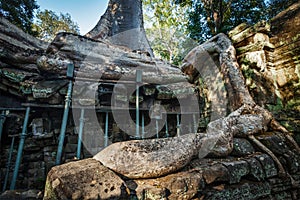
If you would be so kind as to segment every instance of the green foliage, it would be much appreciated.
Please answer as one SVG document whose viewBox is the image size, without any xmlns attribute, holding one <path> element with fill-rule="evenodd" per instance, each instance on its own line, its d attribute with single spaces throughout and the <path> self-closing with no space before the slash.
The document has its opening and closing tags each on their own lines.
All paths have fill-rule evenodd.
<svg viewBox="0 0 300 200">
<path fill-rule="evenodd" d="M 245 0 L 247 1 L 234 0 L 233 2 L 232 0 L 230 7 L 228 11 L 228 20 L 224 23 L 227 27 L 223 30 L 226 31 L 226 32 L 238 25 L 242 23 L 247 23 L 252 25 L 255 24 L 260 21 L 268 19 L 267 12 L 266 13 L 267 5 L 265 4 L 265 0 Z"/>
<path fill-rule="evenodd" d="M 277 14 L 287 8 L 294 3 L 298 2 L 300 0 L 269 0 L 268 3 L 268 17 L 271 18 L 275 17 Z"/>
<path fill-rule="evenodd" d="M 189 33 L 190 38 L 199 42 L 200 43 L 202 43 L 208 39 L 212 36 L 212 33 L 209 27 L 209 21 L 208 21 L 206 16 L 205 15 L 205 10 L 201 1 L 198 1 L 194 3 L 193 2 L 190 8 L 187 13 L 188 14 L 189 22 L 187 29 Z"/>
<path fill-rule="evenodd" d="M 267 6 L 264 0 L 247 0 L 243 1 L 239 0 L 214 0 L 210 1 L 202 0 L 177 0 L 180 4 L 184 3 L 184 2 L 188 4 L 190 8 L 188 12 L 189 17 L 189 23 L 188 30 L 190 34 L 190 37 L 200 42 L 202 42 L 206 40 L 212 36 L 217 34 L 221 32 L 226 33 L 233 28 L 241 23 L 246 22 L 249 24 L 254 24 L 261 20 L 267 19 Z"/>
<path fill-rule="evenodd" d="M 297 0 L 226 0 L 164 0 L 143 0 L 145 13 L 146 31 L 155 54 L 157 56 L 167 60 L 174 64 L 178 64 L 188 50 L 192 48 L 194 45 L 186 45 L 187 38 L 195 42 L 202 43 L 213 36 L 221 32 L 226 33 L 243 22 L 252 25 L 262 20 L 269 20 L 281 11 L 285 9 Z M 185 48 L 189 46 L 191 48 Z"/>
<path fill-rule="evenodd" d="M 34 11 L 40 7 L 36 4 L 36 0 L 1 0 L 0 3 L 0 15 L 4 17 L 12 23 L 19 27 L 20 28 L 24 31 L 30 34 L 34 34 L 34 31 L 32 31 L 32 26 L 34 15 Z"/>
<path fill-rule="evenodd" d="M 271 20 L 274 16 L 288 7 L 293 3 L 298 2 L 298 0 L 267 0 L 269 1 L 261 0 L 209 0 L 173 0 L 179 5 L 189 6 L 188 15 L 189 20 L 189 24 L 187 28 L 191 38 L 201 42 L 205 41 L 212 36 L 216 34 L 221 32 L 226 33 L 233 28 L 242 23 L 247 23 L 251 25 L 256 23 L 262 20 Z"/>
<path fill-rule="evenodd" d="M 172 0 L 143 0 L 145 25 L 146 31 L 150 44 L 154 51 L 155 56 L 169 61 L 171 63 L 177 65 L 180 63 L 184 56 L 195 44 L 191 45 L 193 43 L 188 40 L 188 34 L 186 31 L 188 20 L 186 13 L 187 7 L 178 5 Z"/>
<path fill-rule="evenodd" d="M 57 15 L 52 11 L 47 10 L 43 11 L 38 11 L 36 15 L 36 22 L 33 22 L 34 18 L 35 10 L 39 8 L 37 4 L 36 0 L 0 0 L 0 15 L 4 17 L 12 23 L 19 27 L 24 31 L 30 34 L 38 37 L 44 40 L 48 41 L 52 40 L 57 32 L 61 31 L 65 31 L 75 33 L 79 33 L 79 28 L 77 24 L 73 22 L 69 14 L 63 14 Z"/>
<path fill-rule="evenodd" d="M 74 22 L 72 20 L 70 14 L 62 14 L 58 15 L 54 12 L 46 9 L 47 10 L 42 11 L 38 11 L 37 15 L 36 16 L 36 21 L 33 25 L 33 30 L 37 32 L 38 33 L 37 37 L 43 40 L 47 41 L 51 41 L 55 37 L 58 32 L 69 32 L 79 34 L 79 29 L 78 25 Z"/>
</svg>

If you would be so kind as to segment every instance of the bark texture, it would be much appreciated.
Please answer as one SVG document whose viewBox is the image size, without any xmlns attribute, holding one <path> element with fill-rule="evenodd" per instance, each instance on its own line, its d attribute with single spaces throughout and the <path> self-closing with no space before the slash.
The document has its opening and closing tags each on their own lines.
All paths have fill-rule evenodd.
<svg viewBox="0 0 300 200">
<path fill-rule="evenodd" d="M 142 0 L 110 0 L 106 11 L 97 24 L 92 30 L 85 35 L 86 36 L 95 39 L 105 39 L 116 45 L 125 46 L 135 51 L 139 51 L 146 52 L 153 57 L 153 52 L 148 42 L 144 28 L 142 5 Z"/>
</svg>

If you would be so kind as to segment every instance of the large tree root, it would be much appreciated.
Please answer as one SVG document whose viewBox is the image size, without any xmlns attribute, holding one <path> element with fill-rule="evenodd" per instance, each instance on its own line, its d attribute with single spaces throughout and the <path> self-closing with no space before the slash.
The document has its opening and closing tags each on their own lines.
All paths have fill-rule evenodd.
<svg viewBox="0 0 300 200">
<path fill-rule="evenodd" d="M 289 177 L 295 186 L 295 182 L 285 169 L 275 154 L 254 136 L 268 131 L 279 131 L 299 154 L 299 146 L 290 135 L 285 128 L 280 125 L 274 118 L 270 112 L 256 104 L 252 98 L 245 84 L 244 78 L 235 57 L 235 50 L 230 41 L 224 34 L 219 34 L 204 44 L 194 49 L 186 56 L 182 69 L 190 78 L 190 80 L 194 80 L 201 72 L 203 66 L 206 74 L 208 69 L 205 65 L 214 66 L 206 61 L 212 56 L 216 59 L 211 61 L 218 64 L 227 89 L 229 101 L 229 109 L 232 112 L 226 117 L 222 117 L 209 123 L 207 129 L 206 134 L 199 133 L 186 135 L 175 138 L 140 141 L 129 141 L 118 144 L 113 144 L 97 154 L 94 158 L 99 160 L 106 166 L 130 178 L 151 178 L 161 176 L 175 171 L 183 167 L 197 154 L 202 157 L 208 154 L 215 156 L 226 156 L 231 153 L 233 146 L 233 137 L 235 136 L 247 138 L 264 152 L 270 155 L 278 167 L 278 175 L 281 176 Z M 211 76 L 216 77 L 212 73 Z"/>
<path fill-rule="evenodd" d="M 263 151 L 269 154 L 277 165 L 279 170 L 279 175 L 285 175 L 290 176 L 285 171 L 283 166 L 273 152 L 258 140 L 256 139 L 254 134 L 259 134 L 266 131 L 279 131 L 289 144 L 300 154 L 300 148 L 289 132 L 281 125 L 274 118 L 270 112 L 263 108 L 256 105 L 248 90 L 243 76 L 236 59 L 235 50 L 230 41 L 225 35 L 219 34 L 202 45 L 192 50 L 186 57 L 182 69 L 187 74 L 189 75 L 191 80 L 194 79 L 195 74 L 200 73 L 201 76 L 201 69 L 203 62 L 201 62 L 201 57 L 196 56 L 208 53 L 211 55 L 218 54 L 218 61 L 220 64 L 220 70 L 224 78 L 229 97 L 229 106 L 230 110 L 234 110 L 239 107 L 238 111 L 235 111 L 233 115 L 241 117 L 245 114 L 251 114 L 262 117 L 261 118 L 262 125 L 259 121 L 255 126 L 263 125 L 258 130 L 246 132 L 247 137 Z M 247 126 L 247 123 L 242 123 L 241 126 Z M 235 132 L 235 134 L 240 134 L 240 132 Z"/>
</svg>

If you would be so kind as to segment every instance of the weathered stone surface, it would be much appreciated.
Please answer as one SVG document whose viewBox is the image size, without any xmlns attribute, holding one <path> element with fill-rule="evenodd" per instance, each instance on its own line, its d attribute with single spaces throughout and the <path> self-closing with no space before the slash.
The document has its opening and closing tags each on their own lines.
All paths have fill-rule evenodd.
<svg viewBox="0 0 300 200">
<path fill-rule="evenodd" d="M 275 134 L 263 134 L 258 137 L 260 141 L 264 144 L 270 149 L 284 162 L 287 169 L 290 173 L 296 173 L 299 169 L 300 164 L 299 161 L 300 159 L 298 154 L 293 151 L 295 150 L 289 147 L 291 146 L 288 145 L 286 140 Z"/>
<path fill-rule="evenodd" d="M 152 199 L 154 200 L 156 199 L 165 200 L 169 199 L 167 197 L 167 192 L 166 188 L 152 187 L 148 187 L 150 188 L 145 188 L 141 194 L 143 194 L 143 196 L 141 195 L 137 192 L 138 193 L 137 196 L 141 199 L 150 199 L 148 200 Z"/>
<path fill-rule="evenodd" d="M 214 189 L 205 193 L 204 192 L 203 199 L 208 200 L 219 200 L 224 199 L 228 200 L 243 199 L 249 199 L 249 200 L 262 198 L 267 196 L 271 194 L 271 189 L 270 185 L 266 182 L 243 182 L 236 185 L 227 186 L 224 186 L 224 189 Z"/>
<path fill-rule="evenodd" d="M 267 155 L 266 154 L 263 154 L 259 155 L 255 156 L 255 157 L 261 164 L 263 168 L 265 173 L 265 177 L 268 178 L 276 176 L 278 173 L 277 174 L 277 169 L 275 165 L 273 160 Z"/>
<path fill-rule="evenodd" d="M 300 17 L 300 4 L 297 2 L 284 11 L 280 13 L 270 21 L 269 28 L 264 30 L 256 27 L 261 27 L 259 24 L 251 27 L 244 25 L 239 26 L 229 33 L 230 38 L 232 39 L 237 50 L 237 57 L 242 69 L 250 92 L 256 103 L 260 105 L 266 105 L 269 110 L 276 114 L 281 112 L 286 113 L 299 113 L 299 84 L 300 80 L 299 71 L 299 64 L 300 42 L 299 37 Z M 286 128 L 298 135 L 300 129 L 290 125 L 297 121 L 298 115 L 290 116 L 288 120 L 284 120 L 282 123 Z M 239 30 L 243 30 L 247 34 L 243 34 Z M 256 30 L 254 35 L 252 30 Z"/>
<path fill-rule="evenodd" d="M 255 26 L 247 28 L 242 31 L 238 31 L 234 30 L 229 33 L 234 44 L 235 44 L 239 43 L 248 38 L 254 35 L 258 32 L 267 32 L 269 31 L 271 27 L 269 26 L 271 25 L 264 21 L 257 23 Z M 237 29 L 240 30 L 240 26 L 238 26 Z M 246 27 L 244 24 L 243 27 L 245 26 Z"/>
<path fill-rule="evenodd" d="M 243 176 L 247 175 L 250 172 L 248 163 L 246 161 L 240 160 L 241 161 L 223 162 L 222 161 L 223 166 L 224 164 L 228 170 L 229 174 L 229 182 L 230 184 L 239 183 Z"/>
<path fill-rule="evenodd" d="M 186 172 L 181 172 L 165 176 L 160 178 L 154 179 L 147 179 L 135 180 L 137 185 L 136 192 L 139 199 L 168 199 L 172 200 L 183 199 L 191 199 L 197 194 L 199 189 L 200 189 L 204 186 L 203 183 L 201 172 L 195 170 L 191 170 Z M 150 195 L 153 198 L 149 198 Z"/>
<path fill-rule="evenodd" d="M 184 83 L 164 85 L 159 85 L 156 87 L 158 92 L 157 97 L 159 99 L 168 99 L 177 98 L 179 99 L 189 97 L 189 95 L 191 95 L 195 94 L 194 89 L 188 82 Z M 185 85 L 188 87 L 183 87 Z M 190 86 L 187 86 L 188 85 Z"/>
<path fill-rule="evenodd" d="M 43 199 L 42 191 L 36 190 L 26 190 L 28 191 L 20 190 L 6 190 L 8 191 L 4 191 L 0 196 L 0 199 L 3 200 L 24 200 L 41 199 L 39 200 Z"/>
<path fill-rule="evenodd" d="M 244 54 L 243 57 L 239 57 L 239 59 L 244 60 L 242 61 L 247 62 L 247 64 L 251 66 L 255 66 L 257 70 L 262 71 L 264 71 L 266 68 L 267 62 L 266 64 L 266 59 L 265 52 L 262 50 L 258 51 L 249 51 Z"/>
<path fill-rule="evenodd" d="M 51 171 L 48 177 L 47 185 L 54 185 L 58 179 L 61 185 L 50 191 L 63 191 L 63 193 L 72 195 L 67 199 L 96 199 L 99 197 L 91 194 L 98 194 L 107 187 L 102 188 L 95 186 L 105 180 L 111 180 L 109 188 L 114 185 L 117 178 L 118 185 L 123 185 L 123 189 L 125 196 L 114 196 L 110 199 L 139 199 L 143 200 L 150 199 L 163 199 L 167 200 L 188 199 L 223 199 L 234 200 L 238 198 L 249 199 L 268 199 L 268 197 L 277 197 L 284 196 L 289 197 L 291 190 L 295 198 L 298 194 L 299 185 L 293 185 L 292 180 L 287 177 L 280 178 L 273 174 L 271 178 L 267 178 L 271 176 L 268 166 L 271 158 L 265 154 L 255 154 L 245 157 L 237 158 L 215 159 L 193 159 L 188 166 L 182 170 L 168 175 L 156 178 L 140 179 L 126 179 L 124 182 L 120 177 L 124 177 L 113 173 L 104 167 L 97 161 L 90 159 L 70 163 L 53 168 L 58 170 Z M 66 168 L 65 170 L 72 171 L 72 175 L 64 175 L 59 169 Z M 300 181 L 300 175 L 296 173 L 293 177 L 293 181 L 297 183 Z M 99 177 L 95 178 L 95 173 L 100 174 Z M 110 179 L 106 176 L 111 176 L 111 172 L 114 176 Z M 259 160 L 269 160 L 265 162 L 257 161 Z M 61 196 L 57 199 L 62 199 L 66 196 Z M 265 170 L 269 171 L 265 176 Z M 72 182 L 77 180 L 76 185 Z M 45 196 L 50 194 L 46 191 Z M 101 196 L 100 199 L 107 199 Z M 92 176 L 94 178 L 84 178 Z"/>
<path fill-rule="evenodd" d="M 41 56 L 37 61 L 37 64 L 40 70 L 47 73 L 61 74 L 65 75 L 67 67 L 66 64 L 71 62 L 74 63 L 76 70 L 74 75 L 80 78 L 111 80 L 120 80 L 118 79 L 134 81 L 135 79 L 136 69 L 143 69 L 143 82 L 157 84 L 186 82 L 186 78 L 179 69 L 163 61 L 156 59 L 134 52 L 130 49 L 124 47 L 118 46 L 102 41 L 96 41 L 85 37 L 67 33 L 60 33 L 49 46 L 47 52 L 49 53 L 45 56 Z M 56 56 L 60 55 L 60 58 L 54 57 L 53 58 L 52 53 L 56 53 Z M 77 45 L 75 49 L 73 45 Z"/>
<path fill-rule="evenodd" d="M 195 159 L 190 162 L 188 167 L 192 169 L 195 169 L 201 171 L 202 173 L 203 178 L 206 184 L 210 184 L 216 182 L 228 182 L 229 180 L 229 173 L 227 168 L 219 162 L 221 160 L 205 159 Z"/>
<path fill-rule="evenodd" d="M 156 89 L 154 91 L 155 95 L 147 96 L 140 92 L 140 98 L 143 103 L 156 98 L 157 96 L 167 98 L 176 99 L 176 97 L 185 97 L 191 94 L 194 95 L 193 85 L 188 83 L 187 78 L 180 69 L 162 60 L 156 59 L 138 51 L 121 46 L 114 45 L 106 41 L 101 40 L 97 41 L 86 37 L 67 33 L 61 33 L 49 44 L 40 41 L 25 33 L 1 17 L 0 21 L 1 31 L 0 41 L 2 53 L 0 56 L 0 90 L 1 94 L 8 94 L 14 97 L 36 103 L 58 104 L 62 104 L 67 89 L 65 77 L 67 69 L 67 64 L 72 63 L 75 67 L 76 87 L 80 80 L 87 84 L 79 89 L 74 88 L 73 102 L 83 106 L 96 105 L 111 105 L 110 96 L 106 96 L 108 101 L 102 103 L 103 96 L 100 97 L 100 83 L 97 83 L 100 79 L 108 82 L 125 81 L 135 81 L 136 70 L 139 69 L 143 70 L 142 82 L 148 84 L 152 87 L 161 84 L 165 84 L 178 83 L 176 87 L 166 85 L 170 90 L 165 93 Z M 99 87 L 99 95 L 86 95 L 86 91 L 91 92 L 91 86 Z M 126 102 L 130 94 L 124 93 L 116 98 Z M 104 84 L 106 89 L 113 88 L 113 85 Z M 125 87 L 129 87 L 127 83 Z"/>
<path fill-rule="evenodd" d="M 233 123 L 231 123 L 231 118 L 229 117 L 225 117 L 227 118 L 222 118 L 209 123 L 207 126 L 207 134 L 210 135 L 215 135 L 217 139 L 216 143 L 215 144 L 212 149 L 208 147 L 209 153 L 209 155 L 218 157 L 227 155 L 232 151 L 233 147 L 233 143 L 232 141 L 234 133 L 234 128 L 231 127 L 231 126 L 235 127 Z M 202 156 L 201 155 L 202 152 L 199 152 L 199 157 L 203 157 L 206 155 Z"/>
<path fill-rule="evenodd" d="M 252 154 L 255 152 L 254 147 L 252 145 L 247 139 L 243 138 L 233 138 L 233 152 L 232 150 L 231 155 L 236 156 L 243 156 L 247 155 Z"/>
<path fill-rule="evenodd" d="M 252 157 L 250 157 L 246 159 L 245 159 L 247 163 L 248 161 L 249 166 L 250 174 L 249 172 L 250 177 L 252 176 L 255 180 L 260 181 L 264 180 L 265 176 L 264 170 L 260 162 L 256 159 Z"/>
<path fill-rule="evenodd" d="M 58 166 L 52 168 L 48 174 L 45 189 L 44 200 L 62 199 L 126 199 L 129 195 L 126 190 L 125 182 L 113 172 L 102 165 L 100 162 L 93 159 L 87 159 L 79 161 L 72 162 Z"/>
</svg>

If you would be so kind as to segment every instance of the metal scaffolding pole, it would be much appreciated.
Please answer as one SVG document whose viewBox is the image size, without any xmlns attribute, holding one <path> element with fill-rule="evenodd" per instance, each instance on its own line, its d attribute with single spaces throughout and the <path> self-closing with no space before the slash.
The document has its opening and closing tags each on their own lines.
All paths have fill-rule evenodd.
<svg viewBox="0 0 300 200">
<path fill-rule="evenodd" d="M 1 141 L 2 135 L 3 127 L 6 117 L 6 111 L 2 111 L 1 115 L 0 116 L 0 143 Z"/>
<path fill-rule="evenodd" d="M 61 159 L 62 155 L 64 142 L 67 123 L 69 111 L 71 100 L 72 90 L 73 84 L 72 77 L 73 79 L 74 67 L 73 63 L 68 65 L 67 74 L 67 78 L 71 79 L 69 81 L 68 89 L 65 101 L 64 113 L 63 116 L 61 128 L 59 137 L 59 141 L 56 158 L 56 165 L 58 165 L 61 163 Z"/>
<path fill-rule="evenodd" d="M 136 90 L 136 138 L 139 138 L 140 137 L 139 132 L 139 87 L 137 83 Z"/>
<path fill-rule="evenodd" d="M 177 123 L 177 136 L 180 136 L 180 115 L 178 114 L 176 115 Z"/>
<path fill-rule="evenodd" d="M 30 112 L 30 107 L 27 107 L 26 110 L 25 118 L 23 123 L 22 132 L 20 138 L 18 150 L 16 159 L 15 166 L 11 183 L 10 188 L 10 190 L 14 190 L 15 188 L 17 178 L 19 169 L 21 163 L 21 159 L 26 136 L 27 128 L 28 121 Z"/>
<path fill-rule="evenodd" d="M 168 126 L 168 122 L 166 117 L 165 130 L 166 135 L 167 139 L 169 137 Z"/>
<path fill-rule="evenodd" d="M 79 121 L 80 121 L 78 136 L 77 152 L 76 158 L 77 157 L 79 160 L 81 156 L 81 151 L 82 139 L 84 124 L 84 112 L 85 112 L 84 108 L 81 108 L 81 113 Z"/>
<path fill-rule="evenodd" d="M 104 146 L 107 147 L 108 145 L 108 112 L 106 112 L 105 119 L 105 135 L 104 136 L 105 142 Z"/>
<path fill-rule="evenodd" d="M 6 189 L 9 175 L 11 162 L 13 151 L 14 146 L 15 136 L 12 136 L 12 139 L 9 153 L 8 160 L 6 166 L 6 172 L 5 176 L 4 183 L 2 191 L 4 192 Z"/>
<path fill-rule="evenodd" d="M 139 85 L 142 81 L 142 71 L 140 70 L 136 70 L 136 138 L 140 138 L 139 127 Z"/>
<path fill-rule="evenodd" d="M 72 89 L 73 84 L 71 80 L 70 80 L 68 88 L 67 96 L 66 96 L 64 112 L 62 122 L 61 128 L 60 130 L 59 141 L 56 158 L 56 165 L 58 165 L 60 164 L 62 155 L 64 142 L 66 129 L 67 125 L 68 116 L 71 99 L 71 95 Z"/>
<path fill-rule="evenodd" d="M 145 137 L 145 120 L 144 113 L 142 113 L 142 139 L 146 138 Z"/>
</svg>

